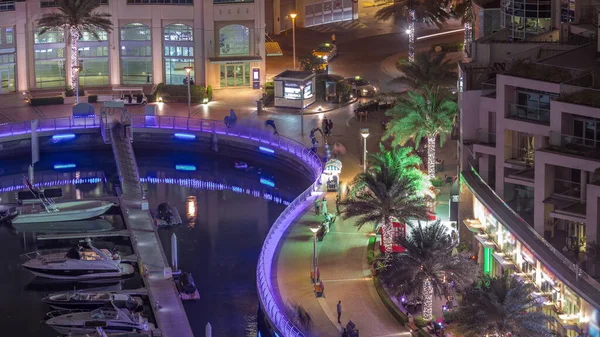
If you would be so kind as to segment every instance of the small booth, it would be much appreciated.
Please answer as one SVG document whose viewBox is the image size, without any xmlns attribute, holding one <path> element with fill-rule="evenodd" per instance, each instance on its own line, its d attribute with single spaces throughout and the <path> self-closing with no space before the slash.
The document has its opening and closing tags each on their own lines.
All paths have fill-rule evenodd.
<svg viewBox="0 0 600 337">
<path fill-rule="evenodd" d="M 342 168 L 342 164 L 340 160 L 335 159 L 331 159 L 326 163 L 324 171 L 321 178 L 321 182 L 326 184 L 328 191 L 338 191 L 339 185 L 339 177 Z"/>
<path fill-rule="evenodd" d="M 393 231 L 391 236 L 393 241 L 392 248 L 392 252 L 396 253 L 400 253 L 405 252 L 406 249 L 397 243 L 397 238 L 401 237 L 404 238 L 406 237 L 406 224 L 401 223 L 397 221 L 393 221 L 392 224 Z M 383 227 L 381 227 L 379 231 L 381 235 L 381 242 L 380 249 L 381 253 L 385 253 L 386 251 L 384 239 L 385 235 L 383 233 Z"/>
<path fill-rule="evenodd" d="M 315 102 L 316 80 L 316 75 L 310 72 L 294 71 L 287 70 L 274 77 L 274 103 L 275 107 L 301 108 L 305 108 Z"/>
</svg>

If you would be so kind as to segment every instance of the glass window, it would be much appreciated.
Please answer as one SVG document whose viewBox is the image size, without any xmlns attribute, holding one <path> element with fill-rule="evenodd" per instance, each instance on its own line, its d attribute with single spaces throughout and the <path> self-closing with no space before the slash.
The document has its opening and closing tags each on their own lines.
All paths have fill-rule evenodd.
<svg viewBox="0 0 600 337">
<path fill-rule="evenodd" d="M 95 41 L 93 42 L 100 41 L 107 41 L 108 39 L 108 35 L 107 31 L 99 30 L 95 33 L 99 36 L 97 40 L 92 33 L 87 31 L 82 32 L 82 34 L 80 37 L 79 41 Z"/>
<path fill-rule="evenodd" d="M 165 27 L 164 32 L 164 41 L 193 41 L 193 32 L 191 27 L 184 24 L 172 24 Z"/>
<path fill-rule="evenodd" d="M 41 60 L 35 62 L 35 72 L 36 88 L 64 87 L 66 82 L 65 81 L 65 60 Z"/>
<path fill-rule="evenodd" d="M 185 67 L 194 67 L 194 63 L 193 59 L 183 59 L 169 58 L 165 58 L 166 83 L 169 84 L 183 85 L 184 81 L 187 77 L 187 72 L 185 71 Z M 194 76 L 193 69 L 190 75 L 192 79 Z"/>
<path fill-rule="evenodd" d="M 139 23 L 133 23 L 125 25 L 121 28 L 121 41 L 149 41 L 151 38 L 151 33 L 149 27 L 143 24 Z"/>
<path fill-rule="evenodd" d="M 152 84 L 152 59 L 149 57 L 142 57 L 140 58 L 123 58 L 121 61 L 122 83 L 125 84 Z"/>
<path fill-rule="evenodd" d="M 249 28 L 242 25 L 235 24 L 233 25 L 229 25 L 224 27 L 219 30 L 219 55 L 223 56 L 250 55 L 250 47 Z"/>
<path fill-rule="evenodd" d="M 14 52 L 9 54 L 0 54 L 0 93 L 4 92 L 15 91 L 15 56 Z"/>
<path fill-rule="evenodd" d="M 121 49 L 121 55 L 124 56 L 132 56 L 137 57 L 142 56 L 146 56 L 150 57 L 152 55 L 151 52 L 151 46 L 147 45 L 149 46 L 122 46 Z"/>
<path fill-rule="evenodd" d="M 98 58 L 80 59 L 81 70 L 79 75 L 80 85 L 83 86 L 106 85 L 109 84 L 108 78 L 109 72 L 108 59 L 103 57 L 102 58 Z"/>
<path fill-rule="evenodd" d="M 34 33 L 34 44 L 55 43 L 65 43 L 64 34 L 64 30 L 58 29 L 54 30 L 49 30 L 40 35 L 41 28 L 37 28 Z"/>
<path fill-rule="evenodd" d="M 13 28 L 7 28 L 6 31 L 6 44 L 13 44 L 14 38 Z"/>
</svg>

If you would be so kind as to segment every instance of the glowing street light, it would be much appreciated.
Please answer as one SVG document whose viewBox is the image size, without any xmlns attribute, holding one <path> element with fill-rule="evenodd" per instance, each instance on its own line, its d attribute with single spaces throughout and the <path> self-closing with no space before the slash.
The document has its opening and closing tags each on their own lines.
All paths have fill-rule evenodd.
<svg viewBox="0 0 600 337">
<path fill-rule="evenodd" d="M 79 102 L 79 75 L 81 68 L 82 67 L 78 65 L 76 66 L 72 66 L 73 72 L 76 76 L 75 81 L 75 89 L 74 87 L 76 94 L 76 104 L 80 103 Z"/>
<path fill-rule="evenodd" d="M 361 136 L 362 136 L 364 140 L 363 147 L 363 173 L 367 172 L 366 171 L 367 163 L 367 148 L 366 150 L 367 139 L 369 135 L 369 129 L 367 128 L 361 128 L 360 133 L 361 131 Z"/>
<path fill-rule="evenodd" d="M 317 249 L 317 234 L 319 230 L 319 226 L 312 226 L 311 225 L 310 230 L 313 234 L 313 271 L 314 275 L 313 280 L 313 284 L 317 284 L 318 278 L 318 270 Z"/>
<path fill-rule="evenodd" d="M 409 42 L 408 46 L 409 48 L 408 57 L 410 63 L 414 62 L 415 58 L 415 31 L 416 13 L 414 9 L 410 9 L 412 10 L 409 10 L 409 29 L 408 27 L 407 32 L 409 38 Z"/>
<path fill-rule="evenodd" d="M 303 119 L 304 113 L 304 90 L 305 86 L 304 85 L 300 85 L 301 93 L 301 135 L 304 136 L 304 123 Z"/>
<path fill-rule="evenodd" d="M 293 42 L 293 69 L 296 70 L 296 48 L 295 29 L 295 20 L 297 16 L 297 13 L 292 13 L 288 15 L 290 16 L 292 20 L 292 24 Z"/>
<path fill-rule="evenodd" d="M 191 118 L 191 101 L 190 82 L 190 76 L 191 72 L 193 69 L 193 67 L 189 66 L 185 67 L 184 68 L 187 74 L 187 83 L 188 101 L 188 118 Z"/>
</svg>

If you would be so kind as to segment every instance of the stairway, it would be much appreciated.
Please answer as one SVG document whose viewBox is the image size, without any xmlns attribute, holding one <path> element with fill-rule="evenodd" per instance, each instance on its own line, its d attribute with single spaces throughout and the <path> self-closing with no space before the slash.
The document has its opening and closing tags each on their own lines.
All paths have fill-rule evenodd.
<svg viewBox="0 0 600 337">
<path fill-rule="evenodd" d="M 113 153 L 118 170 L 119 176 L 121 182 L 123 195 L 127 198 L 141 198 L 142 192 L 139 175 L 139 171 L 131 143 L 130 134 L 131 130 L 129 126 L 126 134 L 124 125 L 118 123 L 110 128 L 111 141 Z"/>
</svg>

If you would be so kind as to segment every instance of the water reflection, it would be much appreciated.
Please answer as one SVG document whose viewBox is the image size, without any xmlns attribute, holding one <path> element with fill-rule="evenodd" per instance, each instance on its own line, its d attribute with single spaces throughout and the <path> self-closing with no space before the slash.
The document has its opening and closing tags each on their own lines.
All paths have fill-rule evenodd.
<svg viewBox="0 0 600 337">
<path fill-rule="evenodd" d="M 188 223 L 188 227 L 189 229 L 193 229 L 194 228 L 196 224 L 197 210 L 197 200 L 196 196 L 188 196 L 186 199 L 186 211 Z"/>
</svg>

